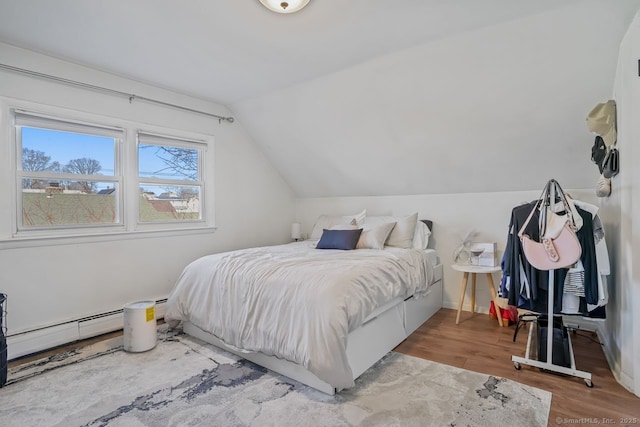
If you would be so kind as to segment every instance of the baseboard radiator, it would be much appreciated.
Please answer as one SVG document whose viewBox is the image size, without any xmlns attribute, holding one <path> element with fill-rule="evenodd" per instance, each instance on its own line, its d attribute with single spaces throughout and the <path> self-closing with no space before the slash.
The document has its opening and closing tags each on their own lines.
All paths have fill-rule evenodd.
<svg viewBox="0 0 640 427">
<path fill-rule="evenodd" d="M 123 329 L 124 318 L 123 309 L 119 309 L 41 328 L 10 335 L 7 336 L 7 354 L 9 361 L 23 356 L 32 354 L 58 346 L 93 337 L 110 332 Z M 156 319 L 164 318 L 165 303 L 167 299 L 156 300 Z"/>
</svg>

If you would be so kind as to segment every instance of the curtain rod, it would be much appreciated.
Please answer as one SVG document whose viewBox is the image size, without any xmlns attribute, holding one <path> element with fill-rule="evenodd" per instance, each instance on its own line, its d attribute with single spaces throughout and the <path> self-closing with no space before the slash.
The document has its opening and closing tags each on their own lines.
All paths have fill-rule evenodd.
<svg viewBox="0 0 640 427">
<path fill-rule="evenodd" d="M 234 117 L 226 117 L 186 107 L 162 101 L 120 91 L 90 84 L 85 83 L 63 78 L 26 69 L 16 67 L 0 63 L 0 67 L 10 71 L 57 82 L 73 86 L 118 96 L 122 96 L 128 98 L 130 103 L 137 100 L 194 113 L 216 118 L 221 122 L 226 121 L 230 123 L 234 122 Z"/>
</svg>

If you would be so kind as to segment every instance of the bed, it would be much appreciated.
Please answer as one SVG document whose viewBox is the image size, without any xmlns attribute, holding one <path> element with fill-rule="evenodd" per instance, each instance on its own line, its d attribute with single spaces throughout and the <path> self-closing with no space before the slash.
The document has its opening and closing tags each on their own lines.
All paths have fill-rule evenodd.
<svg viewBox="0 0 640 427">
<path fill-rule="evenodd" d="M 434 250 L 427 248 L 405 248 L 385 246 L 379 249 L 362 248 L 355 250 L 317 249 L 321 244 L 314 239 L 282 245 L 246 249 L 210 255 L 198 259 L 185 268 L 168 299 L 165 318 L 171 328 L 181 324 L 184 332 L 222 348 L 248 360 L 329 394 L 353 386 L 356 378 L 401 342 L 442 306 L 442 267 Z"/>
</svg>

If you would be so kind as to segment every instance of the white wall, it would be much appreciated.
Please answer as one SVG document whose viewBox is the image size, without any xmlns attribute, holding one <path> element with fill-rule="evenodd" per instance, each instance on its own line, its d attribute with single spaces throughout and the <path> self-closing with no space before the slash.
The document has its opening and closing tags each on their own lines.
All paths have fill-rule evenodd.
<svg viewBox="0 0 640 427">
<path fill-rule="evenodd" d="M 11 214 L 15 209 L 15 202 L 9 195 L 15 179 L 6 173 L 10 161 L 8 147 L 12 143 L 6 117 L 1 118 L 0 157 L 2 164 L 0 175 L 0 188 L 4 189 L 0 197 L 0 244 L 0 281 L 0 291 L 8 295 L 7 327 L 10 334 L 119 308 L 131 301 L 166 297 L 184 266 L 201 255 L 248 246 L 288 242 L 295 203 L 292 190 L 249 138 L 240 122 L 219 124 L 217 119 L 135 101 L 131 104 L 125 99 L 0 70 L 0 97 L 30 101 L 104 117 L 106 122 L 112 119 L 121 119 L 172 130 L 212 135 L 214 140 L 212 163 L 215 188 L 214 202 L 216 231 L 197 234 L 157 234 L 135 239 L 110 239 L 84 240 L 32 247 L 16 247 L 6 244 L 10 237 Z M 232 114 L 224 107 L 6 45 L 0 44 L 1 63 L 122 91 L 227 116 Z"/>
<path fill-rule="evenodd" d="M 604 333 L 610 339 L 605 344 L 605 352 L 608 356 L 615 377 L 627 388 L 640 397 L 640 309 L 640 259 L 638 255 L 640 248 L 640 171 L 637 167 L 640 163 L 640 73 L 638 61 L 640 57 L 640 15 L 636 15 L 620 47 L 618 66 L 614 90 L 618 113 L 618 146 L 621 161 L 620 172 L 613 180 L 611 197 L 602 200 L 601 211 L 607 234 L 610 238 L 612 249 L 611 256 L 614 261 L 612 265 L 613 283 Z"/>
<path fill-rule="evenodd" d="M 418 211 L 420 219 L 431 219 L 434 223 L 431 245 L 437 250 L 444 268 L 444 283 L 443 306 L 449 308 L 457 308 L 461 285 L 462 274 L 451 269 L 453 251 L 468 232 L 475 230 L 479 233 L 475 240 L 485 242 L 497 242 L 499 252 L 504 252 L 512 208 L 522 203 L 536 199 L 549 178 L 540 176 L 540 189 L 531 191 L 476 193 L 437 195 L 318 198 L 297 199 L 296 218 L 302 223 L 303 233 L 310 233 L 316 218 L 321 214 L 347 215 L 367 209 L 367 215 L 407 215 Z M 488 313 L 491 297 L 484 277 L 478 277 L 476 299 L 477 311 Z M 591 203 L 596 203 L 595 193 L 593 189 L 565 189 L 575 198 Z M 470 310 L 470 300 L 466 297 L 464 310 Z M 497 273 L 494 278 L 497 287 L 500 279 Z"/>
<path fill-rule="evenodd" d="M 298 197 L 321 197 L 467 193 L 499 191 L 526 191 L 540 187 L 538 176 L 553 176 L 567 187 L 584 188 L 595 182 L 589 151 L 593 140 L 585 124 L 585 118 L 595 103 L 610 96 L 619 43 L 639 4 L 638 0 L 624 1 L 585 0 L 576 2 L 556 2 L 554 7 L 509 20 L 429 40 L 273 93 L 231 105 L 234 112 L 249 123 L 247 128 L 295 190 Z M 400 31 L 389 26 L 386 31 Z"/>
</svg>

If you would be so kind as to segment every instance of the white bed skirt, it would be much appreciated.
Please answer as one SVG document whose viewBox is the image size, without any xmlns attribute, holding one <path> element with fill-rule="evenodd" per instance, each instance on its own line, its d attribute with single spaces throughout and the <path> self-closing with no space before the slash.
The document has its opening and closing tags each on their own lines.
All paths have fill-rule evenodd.
<svg viewBox="0 0 640 427">
<path fill-rule="evenodd" d="M 420 298 L 411 297 L 404 300 L 399 298 L 391 301 L 373 312 L 360 327 L 351 332 L 348 337 L 347 352 L 348 360 L 354 376 L 354 380 L 405 339 L 442 307 L 443 284 L 442 277 L 442 264 L 435 266 L 435 282 L 429 288 L 427 295 Z M 250 352 L 243 352 L 229 347 L 215 336 L 186 321 L 183 326 L 185 333 L 217 346 L 252 362 L 328 394 L 334 394 L 338 391 L 329 384 L 321 380 L 302 366 L 289 361 L 260 353 Z"/>
</svg>

